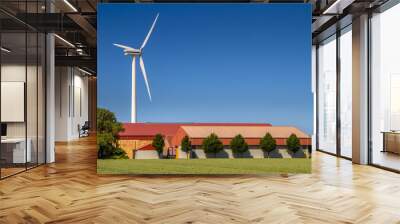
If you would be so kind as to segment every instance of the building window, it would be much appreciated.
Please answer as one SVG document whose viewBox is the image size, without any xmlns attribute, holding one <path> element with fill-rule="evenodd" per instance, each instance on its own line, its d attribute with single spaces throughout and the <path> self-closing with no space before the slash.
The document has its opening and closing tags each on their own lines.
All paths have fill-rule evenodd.
<svg viewBox="0 0 400 224">
<path fill-rule="evenodd" d="M 336 74 L 336 35 L 334 35 L 321 43 L 318 48 L 318 100 L 318 120 L 319 118 L 318 127 L 318 144 L 319 150 L 321 150 L 332 153 L 336 153 Z"/>
<path fill-rule="evenodd" d="M 370 118 L 371 122 L 370 129 L 372 143 L 371 156 L 372 163 L 381 166 L 387 167 L 393 169 L 400 170 L 400 75 L 400 65 L 399 61 L 400 55 L 400 35 L 398 23 L 400 20 L 400 3 L 381 13 L 373 15 L 371 19 L 371 79 Z"/>
<path fill-rule="evenodd" d="M 340 103 L 340 154 L 345 157 L 352 158 L 352 34 L 351 25 L 341 31 L 341 35 L 339 39 L 340 43 Z"/>
</svg>

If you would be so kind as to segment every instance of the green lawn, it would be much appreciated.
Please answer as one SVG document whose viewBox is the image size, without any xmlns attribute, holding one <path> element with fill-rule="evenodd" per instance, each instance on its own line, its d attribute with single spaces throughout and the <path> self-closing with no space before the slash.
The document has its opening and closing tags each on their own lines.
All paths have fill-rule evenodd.
<svg viewBox="0 0 400 224">
<path fill-rule="evenodd" d="M 97 170 L 98 174 L 255 174 L 278 173 L 311 173 L 311 159 L 299 158 L 294 159 L 288 158 L 282 158 L 280 159 L 193 159 L 189 160 L 183 159 L 165 159 L 143 160 L 126 159 L 114 160 L 110 159 L 106 160 L 97 160 Z"/>
</svg>

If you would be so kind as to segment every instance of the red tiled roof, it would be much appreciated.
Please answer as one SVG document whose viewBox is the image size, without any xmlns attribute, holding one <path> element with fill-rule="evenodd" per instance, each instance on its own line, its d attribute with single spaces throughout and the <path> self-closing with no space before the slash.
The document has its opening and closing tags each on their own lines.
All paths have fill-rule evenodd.
<svg viewBox="0 0 400 224">
<path fill-rule="evenodd" d="M 152 123 L 124 123 L 123 125 L 124 131 L 120 132 L 119 135 L 121 137 L 145 136 L 154 136 L 159 133 L 165 136 L 173 136 L 182 124 Z"/>
<path fill-rule="evenodd" d="M 179 128 L 182 126 L 265 126 L 271 126 L 271 124 L 265 123 L 124 123 L 122 128 L 126 129 L 118 134 L 121 137 L 126 137 L 145 136 L 147 137 L 154 136 L 159 133 L 165 136 L 174 136 Z"/>
</svg>

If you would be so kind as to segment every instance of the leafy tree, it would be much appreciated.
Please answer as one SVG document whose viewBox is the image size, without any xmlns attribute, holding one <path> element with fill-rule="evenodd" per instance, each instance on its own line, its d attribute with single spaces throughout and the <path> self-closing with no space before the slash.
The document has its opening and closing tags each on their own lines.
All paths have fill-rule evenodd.
<svg viewBox="0 0 400 224">
<path fill-rule="evenodd" d="M 164 146 L 165 146 L 165 144 L 163 136 L 160 134 L 156 134 L 156 135 L 153 140 L 152 145 L 160 155 L 162 154 Z"/>
<path fill-rule="evenodd" d="M 291 134 L 287 140 L 286 142 L 288 149 L 292 151 L 294 153 L 296 153 L 300 148 L 300 141 L 298 137 L 294 134 Z"/>
<path fill-rule="evenodd" d="M 191 142 L 188 136 L 186 136 L 182 139 L 181 144 L 181 150 L 187 153 L 187 157 L 189 160 L 191 152 L 192 148 Z"/>
<path fill-rule="evenodd" d="M 98 158 L 104 159 L 107 158 L 128 158 L 125 151 L 119 148 L 118 143 L 118 133 L 123 131 L 122 124 L 118 122 L 113 112 L 103 108 L 97 108 L 97 134 L 98 154 Z"/>
<path fill-rule="evenodd" d="M 260 146 L 262 150 L 268 153 L 268 154 L 276 149 L 276 141 L 272 136 L 270 133 L 266 133 L 264 137 L 261 139 L 260 140 Z"/>
<path fill-rule="evenodd" d="M 248 151 L 248 145 L 245 140 L 242 136 L 243 135 L 238 134 L 231 140 L 230 144 L 230 148 L 231 148 L 233 153 L 238 153 L 242 155 L 244 152 Z"/>
<path fill-rule="evenodd" d="M 223 146 L 222 142 L 221 142 L 216 134 L 212 133 L 210 135 L 203 140 L 202 146 L 205 153 L 214 153 L 215 155 L 215 157 L 217 153 L 223 150 Z"/>
</svg>

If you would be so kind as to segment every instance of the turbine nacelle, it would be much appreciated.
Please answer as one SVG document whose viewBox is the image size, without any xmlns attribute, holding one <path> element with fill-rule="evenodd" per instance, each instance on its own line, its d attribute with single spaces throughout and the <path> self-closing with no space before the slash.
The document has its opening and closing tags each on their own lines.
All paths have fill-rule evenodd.
<svg viewBox="0 0 400 224">
<path fill-rule="evenodd" d="M 136 51 L 124 50 L 124 55 L 129 55 L 138 56 L 142 55 L 142 52 L 140 51 Z"/>
</svg>

